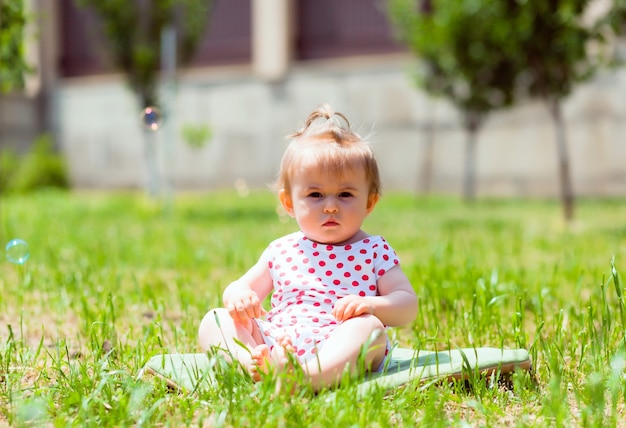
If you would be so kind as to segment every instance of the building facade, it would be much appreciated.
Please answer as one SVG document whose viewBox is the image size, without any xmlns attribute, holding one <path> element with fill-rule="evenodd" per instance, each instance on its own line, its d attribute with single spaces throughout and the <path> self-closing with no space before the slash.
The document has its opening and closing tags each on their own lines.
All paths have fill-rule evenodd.
<svg viewBox="0 0 626 428">
<path fill-rule="evenodd" d="M 35 1 L 47 19 L 41 24 L 47 37 L 39 48 L 43 73 L 39 82 L 49 125 L 68 160 L 73 184 L 80 188 L 140 188 L 150 186 L 169 186 L 179 189 L 208 189 L 245 184 L 250 187 L 263 187 L 272 181 L 285 145 L 284 136 L 295 130 L 314 107 L 326 101 L 349 117 L 357 130 L 370 139 L 380 161 L 385 189 L 424 192 L 460 193 L 462 186 L 465 137 L 457 112 L 445 102 L 427 97 L 411 83 L 411 71 L 417 60 L 393 39 L 381 0 L 215 0 L 210 26 L 190 66 L 178 71 L 175 86 L 164 78 L 162 96 L 168 114 L 157 132 L 147 132 L 141 127 L 140 106 L 120 74 L 115 72 L 105 54 L 104 41 L 94 30 L 96 17 L 75 6 L 72 0 Z M 511 110 L 491 115 L 479 136 L 477 159 L 477 195 L 555 197 L 559 190 L 556 143 L 556 133 L 547 110 L 540 102 L 528 102 Z M 626 195 L 626 88 L 626 72 L 612 69 L 577 89 L 564 105 L 575 192 L 579 195 L 602 196 Z M 212 138 L 203 145 L 191 145 L 184 136 L 189 129 L 209 130 Z"/>
</svg>

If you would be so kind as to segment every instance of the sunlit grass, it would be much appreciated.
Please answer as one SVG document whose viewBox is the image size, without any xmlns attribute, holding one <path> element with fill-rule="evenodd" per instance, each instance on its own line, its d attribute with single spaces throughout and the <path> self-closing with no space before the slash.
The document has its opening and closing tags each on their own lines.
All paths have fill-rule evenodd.
<svg viewBox="0 0 626 428">
<path fill-rule="evenodd" d="M 576 223 L 564 224 L 558 203 L 550 201 L 486 200 L 469 207 L 450 197 L 417 198 L 398 194 L 387 194 L 365 224 L 367 232 L 384 235 L 399 254 L 404 269 L 420 297 L 420 312 L 414 323 L 391 333 L 399 345 L 434 350 L 458 347 L 489 346 L 529 349 L 535 372 L 514 374 L 506 384 L 478 378 L 468 384 L 443 384 L 426 388 L 410 385 L 392 392 L 374 391 L 356 405 L 356 384 L 349 382 L 327 399 L 328 394 L 313 395 L 310 390 L 276 391 L 274 378 L 253 385 L 232 368 L 221 374 L 219 386 L 194 393 L 171 393 L 160 380 L 136 379 L 140 369 L 150 356 L 164 352 L 197 352 L 196 333 L 199 320 L 208 309 L 220 304 L 222 289 L 254 263 L 270 240 L 293 230 L 296 224 L 278 219 L 275 195 L 259 191 L 240 198 L 234 191 L 181 196 L 162 204 L 139 194 L 71 194 L 45 192 L 29 196 L 4 197 L 0 200 L 1 244 L 18 237 L 28 242 L 32 256 L 23 266 L 0 262 L 0 423 L 18 425 L 33 422 L 60 426 L 123 425 L 329 426 L 358 425 L 494 425 L 541 426 L 549 425 L 622 426 L 626 417 L 624 405 L 626 355 L 624 289 L 618 273 L 626 268 L 626 200 L 579 200 Z"/>
</svg>

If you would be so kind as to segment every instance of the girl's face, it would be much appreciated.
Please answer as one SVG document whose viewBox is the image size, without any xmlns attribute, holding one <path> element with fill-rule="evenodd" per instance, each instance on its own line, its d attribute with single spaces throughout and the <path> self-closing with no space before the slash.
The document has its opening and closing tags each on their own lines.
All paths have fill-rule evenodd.
<svg viewBox="0 0 626 428">
<path fill-rule="evenodd" d="M 356 242 L 367 236 L 360 228 L 365 218 L 373 209 L 378 200 L 378 195 L 370 193 L 364 168 L 348 170 L 339 176 L 334 176 L 323 170 L 313 163 L 304 161 L 294 170 L 291 182 L 291 194 L 287 194 L 284 189 L 279 191 L 279 197 L 283 206 L 290 216 L 294 217 L 305 236 L 313 241 L 325 244 L 344 245 Z"/>
</svg>

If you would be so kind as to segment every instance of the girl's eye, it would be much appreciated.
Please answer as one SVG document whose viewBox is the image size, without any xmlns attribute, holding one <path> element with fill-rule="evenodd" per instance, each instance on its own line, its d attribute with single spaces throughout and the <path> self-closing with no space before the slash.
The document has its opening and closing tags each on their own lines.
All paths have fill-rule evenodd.
<svg viewBox="0 0 626 428">
<path fill-rule="evenodd" d="M 348 192 L 341 192 L 339 195 L 339 197 L 343 198 L 347 198 L 353 196 L 352 193 Z"/>
<path fill-rule="evenodd" d="M 321 198 L 322 196 L 323 195 L 319 192 L 311 192 L 309 195 L 309 197 L 314 198 Z"/>
</svg>

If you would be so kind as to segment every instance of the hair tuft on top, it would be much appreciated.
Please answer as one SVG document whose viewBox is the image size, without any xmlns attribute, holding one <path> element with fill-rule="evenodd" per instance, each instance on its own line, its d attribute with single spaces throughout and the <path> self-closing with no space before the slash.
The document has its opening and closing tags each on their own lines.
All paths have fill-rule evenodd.
<svg viewBox="0 0 626 428">
<path fill-rule="evenodd" d="M 350 122 L 344 114 L 335 111 L 327 104 L 323 104 L 311 113 L 307 118 L 301 129 L 286 137 L 291 140 L 283 155 L 277 182 L 276 188 L 291 192 L 291 179 L 296 169 L 304 160 L 316 162 L 319 167 L 327 171 L 330 175 L 340 176 L 348 170 L 363 168 L 370 186 L 370 192 L 379 195 L 381 191 L 381 187 L 377 163 L 368 142 L 351 130 Z"/>
<path fill-rule="evenodd" d="M 311 113 L 306 120 L 302 128 L 287 137 L 293 139 L 311 134 L 315 134 L 315 132 L 321 128 L 331 129 L 337 134 L 342 134 L 336 131 L 342 130 L 346 133 L 351 133 L 350 123 L 346 116 L 340 112 L 336 112 L 327 104 L 323 104 Z M 340 123 L 340 120 L 344 122 L 345 126 Z M 339 139 L 338 143 L 341 143 L 341 137 Z M 321 120 L 325 120 L 322 124 Z"/>
</svg>

